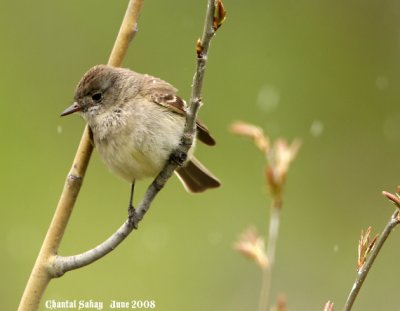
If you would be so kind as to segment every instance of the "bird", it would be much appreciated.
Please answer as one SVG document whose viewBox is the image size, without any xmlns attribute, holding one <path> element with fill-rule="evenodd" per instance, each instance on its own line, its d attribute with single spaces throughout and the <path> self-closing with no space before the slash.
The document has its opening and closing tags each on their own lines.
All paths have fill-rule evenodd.
<svg viewBox="0 0 400 311">
<path fill-rule="evenodd" d="M 138 73 L 126 68 L 115 67 L 108 65 L 96 65 L 88 70 L 83 76 L 76 87 L 73 104 L 62 112 L 61 117 L 76 113 L 80 114 L 89 126 L 93 143 L 103 161 L 112 172 L 131 183 L 131 192 L 130 205 L 131 207 L 135 181 L 157 176 L 170 159 L 172 154 L 180 145 L 188 108 L 184 100 L 177 95 L 177 89 L 161 79 L 145 74 Z M 208 189 L 220 187 L 221 181 L 212 173 L 194 156 L 195 140 L 187 153 L 187 157 L 175 171 L 186 190 L 190 193 L 199 193 Z M 196 120 L 196 136 L 198 140 L 207 145 L 212 146 L 216 144 L 208 129 L 200 120 Z"/>
</svg>

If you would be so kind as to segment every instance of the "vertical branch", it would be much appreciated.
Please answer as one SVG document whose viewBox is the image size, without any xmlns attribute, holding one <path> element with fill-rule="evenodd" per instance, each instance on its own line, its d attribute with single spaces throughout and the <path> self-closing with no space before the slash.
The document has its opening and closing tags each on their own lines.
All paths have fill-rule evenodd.
<svg viewBox="0 0 400 311">
<path fill-rule="evenodd" d="M 133 38 L 137 32 L 137 22 L 139 18 L 141 10 L 144 4 L 144 0 L 130 0 L 123 20 L 118 34 L 111 53 L 107 64 L 116 67 L 120 67 L 126 54 L 130 43 Z"/>
<path fill-rule="evenodd" d="M 189 111 L 188 109 L 185 130 L 185 134 L 183 138 L 184 144 L 190 146 L 192 143 L 195 130 L 197 115 L 199 109 L 202 104 L 201 96 L 201 92 L 203 84 L 204 74 L 207 61 L 210 44 L 212 38 L 225 19 L 226 15 L 226 11 L 225 11 L 221 0 L 208 0 L 207 12 L 206 15 L 203 32 L 201 39 L 198 39 L 196 46 L 197 60 L 197 67 L 193 79 Z M 188 135 L 191 131 L 193 135 Z"/>
<path fill-rule="evenodd" d="M 300 147 L 300 141 L 294 140 L 290 145 L 285 139 L 278 139 L 272 143 L 269 137 L 265 135 L 263 131 L 260 127 L 240 121 L 236 121 L 231 126 L 231 131 L 236 134 L 250 138 L 256 146 L 266 157 L 268 164 L 265 171 L 266 182 L 272 195 L 272 205 L 270 211 L 269 230 L 267 240 L 267 248 L 266 252 L 257 245 L 253 249 L 254 253 L 258 255 L 254 258 L 259 258 L 261 252 L 266 259 L 266 264 L 262 266 L 262 280 L 259 303 L 259 311 L 266 311 L 268 307 L 271 282 L 271 275 L 275 260 L 276 245 L 279 233 L 280 217 L 282 206 L 282 194 L 287 174 L 291 163 L 295 158 Z"/>
<path fill-rule="evenodd" d="M 274 264 L 275 258 L 276 247 L 279 231 L 280 218 L 281 206 L 281 201 L 277 202 L 278 201 L 274 201 L 271 208 L 270 216 L 269 231 L 267 243 L 267 255 L 270 265 L 271 269 Z"/>
<path fill-rule="evenodd" d="M 86 125 L 70 171 L 68 175 L 54 215 L 27 284 L 19 305 L 19 311 L 25 311 L 38 310 L 40 301 L 50 280 L 57 275 L 52 270 L 52 263 L 56 255 L 74 205 L 80 190 L 90 158 L 93 148 L 90 142 L 89 135 L 89 130 Z M 115 66 L 119 66 L 122 62 L 129 44 L 136 30 L 136 26 L 143 0 L 130 0 L 126 13 L 109 60 L 109 64 Z"/>
<path fill-rule="evenodd" d="M 266 252 L 268 260 L 268 265 L 263 269 L 262 274 L 262 282 L 260 296 L 259 307 L 259 311 L 266 311 L 268 306 L 269 300 L 269 295 L 271 286 L 271 282 L 272 270 L 274 265 L 276 248 L 279 232 L 280 217 L 281 207 L 281 201 L 274 200 L 270 212 L 269 230 L 267 240 L 267 248 Z"/>
<path fill-rule="evenodd" d="M 201 40 L 199 38 L 196 45 L 197 59 L 197 64 L 196 71 L 193 78 L 192 89 L 190 101 L 190 105 L 187 116 L 191 118 L 187 118 L 185 128 L 185 132 L 189 132 L 189 128 L 194 134 L 196 121 L 197 113 L 202 103 L 201 100 L 201 92 L 203 84 L 204 74 L 207 61 L 207 57 L 208 51 L 210 44 L 211 39 L 215 32 L 212 26 L 215 9 L 215 0 L 208 0 L 208 4 L 202 37 Z M 193 140 L 193 135 L 184 143 L 190 146 Z"/>
<path fill-rule="evenodd" d="M 361 268 L 358 273 L 357 277 L 353 286 L 350 292 L 344 307 L 343 311 L 350 311 L 364 282 L 375 260 L 388 237 L 392 231 L 400 222 L 399 216 L 399 212 L 400 211 L 396 210 L 385 227 L 383 231 L 376 242 L 375 247 L 374 247 L 365 263 Z"/>
</svg>

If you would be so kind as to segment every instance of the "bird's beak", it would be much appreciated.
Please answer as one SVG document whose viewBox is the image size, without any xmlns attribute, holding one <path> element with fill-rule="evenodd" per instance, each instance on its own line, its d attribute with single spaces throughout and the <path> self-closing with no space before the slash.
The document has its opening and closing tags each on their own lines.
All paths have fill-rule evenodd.
<svg viewBox="0 0 400 311">
<path fill-rule="evenodd" d="M 61 116 L 65 116 L 81 110 L 82 109 L 77 102 L 74 102 L 71 106 L 64 110 L 61 114 Z"/>
</svg>

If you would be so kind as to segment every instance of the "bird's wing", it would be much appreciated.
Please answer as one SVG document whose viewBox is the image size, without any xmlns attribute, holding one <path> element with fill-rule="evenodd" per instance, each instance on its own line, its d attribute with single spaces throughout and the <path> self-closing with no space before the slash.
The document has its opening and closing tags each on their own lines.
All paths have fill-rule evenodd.
<svg viewBox="0 0 400 311">
<path fill-rule="evenodd" d="M 148 75 L 144 75 L 144 78 L 148 80 L 143 85 L 142 94 L 148 98 L 149 100 L 174 112 L 183 116 L 186 116 L 187 107 L 186 103 L 183 99 L 176 95 L 177 89 L 168 83 L 158 78 L 153 77 Z M 204 123 L 197 119 L 196 121 L 197 129 L 197 138 L 202 142 L 208 145 L 212 146 L 216 143 L 214 139 L 210 134 L 208 128 L 204 124 Z"/>
</svg>

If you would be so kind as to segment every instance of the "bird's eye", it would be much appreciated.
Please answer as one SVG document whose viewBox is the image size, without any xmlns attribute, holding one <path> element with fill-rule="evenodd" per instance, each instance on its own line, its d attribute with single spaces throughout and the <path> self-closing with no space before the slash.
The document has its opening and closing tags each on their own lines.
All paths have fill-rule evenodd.
<svg viewBox="0 0 400 311">
<path fill-rule="evenodd" d="M 102 99 L 102 94 L 99 92 L 95 93 L 94 93 L 91 98 L 92 98 L 93 101 L 97 103 L 101 101 Z"/>
</svg>

